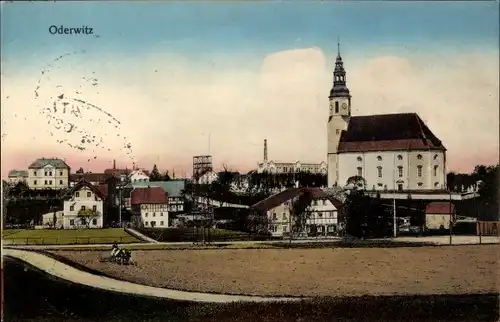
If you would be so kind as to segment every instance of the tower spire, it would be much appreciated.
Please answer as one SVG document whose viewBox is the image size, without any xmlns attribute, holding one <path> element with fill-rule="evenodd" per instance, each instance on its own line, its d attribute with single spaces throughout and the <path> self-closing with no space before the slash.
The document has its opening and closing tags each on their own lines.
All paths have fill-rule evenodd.
<svg viewBox="0 0 500 322">
<path fill-rule="evenodd" d="M 336 56 L 340 57 L 340 44 L 339 35 L 338 38 L 337 43 L 338 55 Z"/>
</svg>

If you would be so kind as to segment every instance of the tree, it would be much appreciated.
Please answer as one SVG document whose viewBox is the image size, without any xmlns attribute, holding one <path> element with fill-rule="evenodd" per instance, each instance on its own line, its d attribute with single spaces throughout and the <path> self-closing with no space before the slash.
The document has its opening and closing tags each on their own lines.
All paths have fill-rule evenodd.
<svg viewBox="0 0 500 322">
<path fill-rule="evenodd" d="M 172 179 L 169 174 L 169 171 L 167 170 L 164 175 L 162 179 L 165 181 L 169 181 L 172 180 Z M 173 175 L 175 175 L 174 173 Z"/>
<path fill-rule="evenodd" d="M 366 181 L 363 177 L 359 176 L 352 176 L 350 177 L 349 177 L 346 183 L 348 186 L 351 185 L 358 190 L 364 190 L 366 187 Z"/>
<path fill-rule="evenodd" d="M 81 167 L 75 172 L 78 174 L 83 174 L 84 173 L 84 169 Z"/>
<path fill-rule="evenodd" d="M 309 210 L 311 206 L 313 198 L 312 194 L 309 190 L 305 189 L 297 196 L 299 197 L 294 198 L 290 204 L 290 213 L 292 224 L 292 229 L 291 233 L 296 233 L 301 232 L 305 229 L 307 219 L 309 218 L 311 214 Z"/>
<path fill-rule="evenodd" d="M 84 220 L 86 228 L 90 228 L 90 225 L 93 219 L 97 219 L 100 215 L 101 214 L 97 211 L 92 210 L 94 209 L 86 209 L 84 210 L 82 209 L 78 211 L 77 215 L 77 219 L 79 219 L 79 222 L 83 222 Z"/>
<path fill-rule="evenodd" d="M 149 177 L 151 182 L 160 181 L 162 180 L 162 177 L 158 169 L 156 164 L 155 163 Z"/>
</svg>

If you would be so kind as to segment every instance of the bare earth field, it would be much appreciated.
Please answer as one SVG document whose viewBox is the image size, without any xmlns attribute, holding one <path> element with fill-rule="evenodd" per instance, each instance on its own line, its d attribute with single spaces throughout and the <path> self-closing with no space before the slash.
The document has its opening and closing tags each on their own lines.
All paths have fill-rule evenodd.
<svg viewBox="0 0 500 322">
<path fill-rule="evenodd" d="M 108 262 L 101 262 L 100 259 L 108 256 L 110 252 L 96 251 L 49 251 L 112 277 L 152 286 L 191 291 L 254 295 L 323 296 L 414 294 L 453 294 L 499 292 L 499 271 L 498 262 L 500 251 L 499 245 L 464 245 L 459 246 L 395 248 L 337 248 L 315 249 L 250 249 L 198 250 L 162 250 L 134 251 L 132 256 L 137 265 L 123 266 Z"/>
</svg>

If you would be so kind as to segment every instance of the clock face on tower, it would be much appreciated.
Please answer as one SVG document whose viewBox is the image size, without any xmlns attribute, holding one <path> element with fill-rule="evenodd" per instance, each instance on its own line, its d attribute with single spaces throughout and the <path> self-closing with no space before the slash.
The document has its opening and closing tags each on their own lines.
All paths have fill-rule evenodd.
<svg viewBox="0 0 500 322">
<path fill-rule="evenodd" d="M 340 106 L 344 109 L 348 108 L 347 107 L 347 104 L 345 103 L 344 103 Z"/>
</svg>

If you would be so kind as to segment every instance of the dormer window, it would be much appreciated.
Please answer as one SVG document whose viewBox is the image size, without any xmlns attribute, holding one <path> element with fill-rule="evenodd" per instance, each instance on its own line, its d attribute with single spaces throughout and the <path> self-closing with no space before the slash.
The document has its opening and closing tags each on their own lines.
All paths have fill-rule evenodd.
<svg viewBox="0 0 500 322">
<path fill-rule="evenodd" d="M 400 160 L 404 160 L 403 159 L 402 155 L 398 155 L 397 158 L 397 160 L 402 161 Z"/>
<path fill-rule="evenodd" d="M 377 159 L 378 161 L 382 161 L 382 157 L 381 156 L 377 156 Z"/>
<path fill-rule="evenodd" d="M 422 160 L 422 158 L 423 158 L 421 154 L 418 154 L 417 157 L 418 160 Z"/>
<path fill-rule="evenodd" d="M 357 157 L 357 160 L 358 162 L 362 162 L 362 158 L 361 157 Z"/>
</svg>

